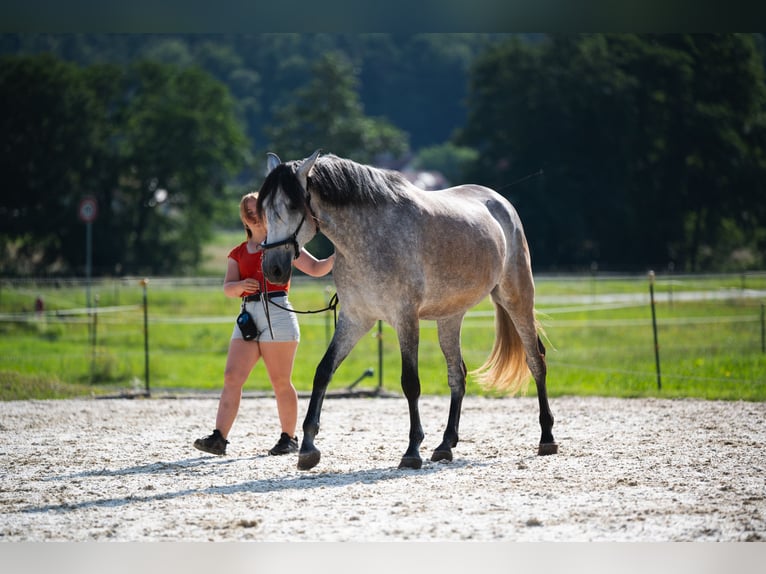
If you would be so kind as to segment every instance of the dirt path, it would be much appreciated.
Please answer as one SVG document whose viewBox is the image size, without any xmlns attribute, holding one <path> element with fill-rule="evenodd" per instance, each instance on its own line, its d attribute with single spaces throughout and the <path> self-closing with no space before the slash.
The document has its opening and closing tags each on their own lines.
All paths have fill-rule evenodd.
<svg viewBox="0 0 766 574">
<path fill-rule="evenodd" d="M 0 541 L 191 541 L 195 540 L 322 541 L 757 541 L 766 539 L 766 403 L 583 398 L 553 398 L 560 455 L 536 457 L 538 435 L 536 399 L 466 398 L 461 421 L 461 440 L 452 463 L 432 463 L 426 459 L 440 440 L 447 414 L 448 397 L 423 397 L 420 406 L 426 438 L 421 453 L 426 460 L 421 471 L 396 469 L 406 445 L 408 419 L 405 399 L 327 399 L 317 444 L 323 455 L 318 467 L 308 472 L 297 471 L 295 456 L 271 457 L 265 454 L 277 438 L 274 400 L 267 398 L 244 399 L 226 457 L 203 455 L 190 446 L 193 439 L 209 432 L 217 402 L 211 398 L 112 400 L 26 401 L 0 403 L 0 429 L 5 439 L 0 447 Z"/>
</svg>

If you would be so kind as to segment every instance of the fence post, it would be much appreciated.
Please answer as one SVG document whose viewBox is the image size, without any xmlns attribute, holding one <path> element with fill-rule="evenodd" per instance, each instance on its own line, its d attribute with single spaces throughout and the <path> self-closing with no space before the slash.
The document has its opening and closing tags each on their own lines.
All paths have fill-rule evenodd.
<svg viewBox="0 0 766 574">
<path fill-rule="evenodd" d="M 378 370 L 379 377 L 378 378 L 378 390 L 381 391 L 383 387 L 383 324 L 382 320 L 378 320 L 378 361 L 379 365 Z"/>
<path fill-rule="evenodd" d="M 650 300 L 651 306 L 652 320 L 654 339 L 655 358 L 657 383 L 658 391 L 661 390 L 661 378 L 660 363 L 659 350 L 657 326 L 655 309 L 654 286 L 655 274 L 652 269 L 649 273 Z"/>
<path fill-rule="evenodd" d="M 92 349 L 91 358 L 91 370 L 90 381 L 93 385 L 95 381 L 97 346 L 97 322 L 98 312 L 99 296 L 97 293 L 94 298 L 95 302 L 91 314 L 92 321 L 91 326 L 92 335 L 91 340 Z"/>
<path fill-rule="evenodd" d="M 670 310 L 673 311 L 673 284 L 674 280 L 673 278 L 674 266 L 674 262 L 670 261 L 668 265 L 668 270 L 670 278 L 668 285 L 669 301 Z"/>
<path fill-rule="evenodd" d="M 763 303 L 761 303 L 761 345 L 762 353 L 766 353 L 766 305 Z"/>
<path fill-rule="evenodd" d="M 140 282 L 143 288 L 143 299 L 144 321 L 144 340 L 145 362 L 144 366 L 145 368 L 145 394 L 148 398 L 150 395 L 149 362 L 148 324 L 148 306 L 147 291 L 148 279 L 144 278 Z"/>
</svg>

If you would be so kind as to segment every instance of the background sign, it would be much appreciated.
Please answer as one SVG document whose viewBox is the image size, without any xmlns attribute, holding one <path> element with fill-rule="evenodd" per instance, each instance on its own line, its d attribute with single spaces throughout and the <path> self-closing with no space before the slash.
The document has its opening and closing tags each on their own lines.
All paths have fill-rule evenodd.
<svg viewBox="0 0 766 574">
<path fill-rule="evenodd" d="M 91 197 L 86 197 L 80 201 L 78 208 L 78 216 L 80 220 L 86 223 L 91 223 L 96 219 L 97 213 L 97 203 L 95 198 Z"/>
</svg>

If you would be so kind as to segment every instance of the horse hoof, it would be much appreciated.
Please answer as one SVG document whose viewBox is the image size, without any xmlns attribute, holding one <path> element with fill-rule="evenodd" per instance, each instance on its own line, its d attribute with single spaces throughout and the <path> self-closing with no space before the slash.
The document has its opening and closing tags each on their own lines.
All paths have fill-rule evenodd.
<svg viewBox="0 0 766 574">
<path fill-rule="evenodd" d="M 435 450 L 431 457 L 431 462 L 437 462 L 445 460 L 448 461 L 452 461 L 453 459 L 452 452 L 449 450 Z"/>
<path fill-rule="evenodd" d="M 402 457 L 402 458 L 398 468 L 401 469 L 405 468 L 416 469 L 420 469 L 422 466 L 422 459 L 419 457 L 406 457 Z"/>
<path fill-rule="evenodd" d="M 316 466 L 320 460 L 321 454 L 319 450 L 315 449 L 315 450 L 304 453 L 300 453 L 298 458 L 298 462 L 297 466 L 299 470 L 308 470 Z"/>
<path fill-rule="evenodd" d="M 539 443 L 538 454 L 539 456 L 550 455 L 558 453 L 558 444 L 554 442 L 550 443 Z"/>
</svg>

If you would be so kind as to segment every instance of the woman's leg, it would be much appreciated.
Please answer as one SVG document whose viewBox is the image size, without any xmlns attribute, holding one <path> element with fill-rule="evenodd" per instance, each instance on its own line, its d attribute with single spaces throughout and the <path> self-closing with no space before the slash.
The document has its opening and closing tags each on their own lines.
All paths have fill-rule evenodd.
<svg viewBox="0 0 766 574">
<path fill-rule="evenodd" d="M 230 341 L 224 376 L 224 386 L 220 397 L 216 421 L 216 427 L 221 433 L 223 437 L 227 438 L 237 415 L 241 399 L 243 386 L 256 363 L 261 356 L 258 343 L 253 341 L 247 341 L 235 338 Z"/>
<path fill-rule="evenodd" d="M 291 379 L 295 356 L 299 341 L 289 341 L 287 342 L 260 342 L 260 351 L 275 394 L 282 432 L 287 433 L 290 437 L 294 437 L 297 423 L 298 407 L 298 396 Z"/>
</svg>

